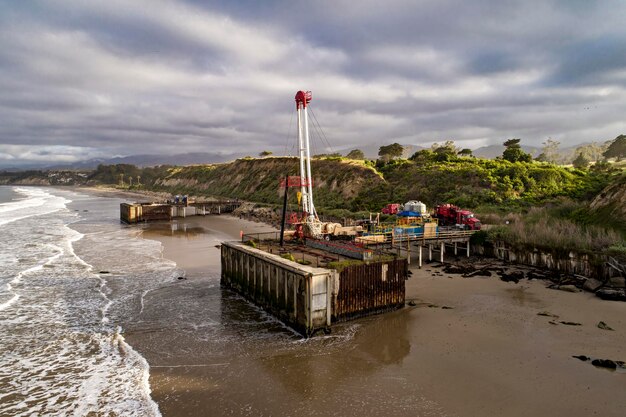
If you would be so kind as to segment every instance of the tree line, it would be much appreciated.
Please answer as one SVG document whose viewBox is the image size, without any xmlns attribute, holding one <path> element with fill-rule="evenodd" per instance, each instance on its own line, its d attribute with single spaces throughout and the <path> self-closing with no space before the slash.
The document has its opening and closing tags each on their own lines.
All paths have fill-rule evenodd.
<svg viewBox="0 0 626 417">
<path fill-rule="evenodd" d="M 500 158 L 512 162 L 530 162 L 534 160 L 540 162 L 545 162 L 557 164 L 571 164 L 576 168 L 586 168 L 593 162 L 605 162 L 613 158 L 618 162 L 626 157 L 626 135 L 620 135 L 613 139 L 602 143 L 594 142 L 576 147 L 570 156 L 559 151 L 560 142 L 550 138 L 542 143 L 541 153 L 535 159 L 530 153 L 523 151 L 520 138 L 507 139 L 503 144 L 505 148 Z M 418 151 L 407 159 L 417 161 L 430 161 L 445 162 L 458 157 L 473 157 L 472 149 L 457 147 L 454 141 L 448 140 L 442 144 L 434 143 L 431 148 Z M 377 163 L 384 164 L 401 158 L 405 151 L 405 147 L 397 142 L 379 147 Z M 366 160 L 364 152 L 359 149 L 353 149 L 344 156 L 348 159 L 359 160 Z M 315 155 L 313 157 L 339 158 L 343 156 L 338 153 Z"/>
</svg>

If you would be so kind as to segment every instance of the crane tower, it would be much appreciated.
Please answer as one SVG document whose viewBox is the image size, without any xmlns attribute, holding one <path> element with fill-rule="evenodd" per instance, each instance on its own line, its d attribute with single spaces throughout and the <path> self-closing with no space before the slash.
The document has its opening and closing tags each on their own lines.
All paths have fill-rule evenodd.
<svg viewBox="0 0 626 417">
<path fill-rule="evenodd" d="M 295 97 L 297 116 L 299 148 L 300 177 L 300 181 L 302 200 L 302 206 L 303 210 L 306 214 L 308 223 L 314 222 L 318 219 L 313 200 L 312 181 L 310 155 L 307 104 L 311 101 L 312 97 L 311 91 L 298 91 Z"/>
</svg>

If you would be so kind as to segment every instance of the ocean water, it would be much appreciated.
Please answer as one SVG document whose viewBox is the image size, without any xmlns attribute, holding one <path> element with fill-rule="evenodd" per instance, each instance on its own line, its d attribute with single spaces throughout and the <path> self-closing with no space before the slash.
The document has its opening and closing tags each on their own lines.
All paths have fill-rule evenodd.
<svg viewBox="0 0 626 417">
<path fill-rule="evenodd" d="M 140 238 L 137 230 L 123 226 L 112 213 L 117 213 L 120 200 L 90 196 L 66 190 L 29 187 L 0 187 L 0 370 L 0 416 L 62 415 L 159 416 L 159 409 L 150 396 L 148 362 L 124 340 L 124 323 L 131 323 L 139 317 L 144 307 L 143 297 L 153 289 L 173 280 L 182 273 L 174 263 L 163 259 L 161 243 Z"/>
</svg>

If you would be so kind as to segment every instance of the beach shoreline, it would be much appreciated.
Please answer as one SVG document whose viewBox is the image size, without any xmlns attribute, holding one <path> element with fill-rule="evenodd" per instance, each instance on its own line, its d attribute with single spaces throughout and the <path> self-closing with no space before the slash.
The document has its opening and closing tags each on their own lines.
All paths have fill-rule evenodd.
<svg viewBox="0 0 626 417">
<path fill-rule="evenodd" d="M 419 409 L 424 403 L 430 406 L 417 413 L 394 404 L 387 407 L 397 415 L 520 416 L 529 414 L 583 416 L 591 415 L 618 416 L 626 412 L 626 375 L 598 368 L 572 357 L 578 355 L 617 360 L 626 360 L 626 303 L 603 301 L 588 293 L 570 293 L 548 289 L 544 282 L 523 280 L 519 284 L 502 282 L 496 277 L 463 278 L 457 274 L 446 274 L 432 262 L 421 269 L 411 266 L 412 276 L 407 282 L 407 301 L 413 304 L 393 313 L 357 320 L 349 326 L 337 326 L 332 337 L 347 338 L 343 349 L 324 352 L 325 359 L 337 369 L 320 374 L 299 357 L 298 352 L 280 353 L 286 375 L 277 375 L 253 364 L 276 360 L 277 353 L 260 343 L 249 346 L 250 363 L 225 351 L 213 352 L 209 334 L 204 338 L 202 328 L 179 337 L 177 342 L 159 340 L 158 336 L 131 332 L 127 337 L 132 346 L 144 355 L 151 367 L 152 394 L 164 416 L 180 416 L 207 413 L 214 415 L 291 415 L 308 403 L 324 397 L 328 403 L 322 409 L 352 415 L 341 403 L 334 391 L 308 386 L 309 394 L 283 392 L 284 378 L 295 384 L 290 369 L 307 369 L 305 374 L 321 383 L 342 390 L 342 384 L 353 384 L 355 377 L 362 391 L 381 389 L 384 394 L 393 388 L 381 388 L 375 378 L 400 378 L 406 396 L 421 396 L 422 402 L 410 402 Z M 142 236 L 162 242 L 164 256 L 186 271 L 186 280 L 162 293 L 155 292 L 148 301 L 161 305 L 213 288 L 215 300 L 191 312 L 201 315 L 203 308 L 210 309 L 230 303 L 231 293 L 219 288 L 219 243 L 223 240 L 237 240 L 241 232 L 254 233 L 269 230 L 269 226 L 224 215 L 179 219 L 167 225 L 147 224 Z M 352 362 L 344 358 L 346 350 L 357 357 L 376 358 L 368 369 L 343 369 Z M 263 317 L 256 308 L 238 299 L 239 309 L 253 316 Z M 269 405 L 267 397 L 281 392 L 284 404 Z M 344 401 L 375 402 L 356 393 Z M 388 415 L 372 404 L 365 415 Z M 266 382 L 267 386 L 251 386 L 241 378 Z M 609 331 L 597 328 L 599 320 L 607 323 L 615 330 Z M 238 327 L 229 315 L 220 325 Z M 159 311 L 150 321 L 164 321 L 163 311 Z M 247 368 L 254 369 L 255 375 L 239 375 Z M 246 346 L 246 334 L 237 334 Z M 359 380 L 359 372 L 372 376 Z M 290 338 L 278 331 L 277 338 Z M 176 308 L 167 313 L 176 315 Z M 382 331 L 386 340 L 379 340 Z"/>
</svg>

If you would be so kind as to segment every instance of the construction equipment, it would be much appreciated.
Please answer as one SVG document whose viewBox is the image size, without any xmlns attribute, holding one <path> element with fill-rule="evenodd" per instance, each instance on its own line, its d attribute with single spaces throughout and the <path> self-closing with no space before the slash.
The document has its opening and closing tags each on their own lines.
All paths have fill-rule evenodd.
<svg viewBox="0 0 626 417">
<path fill-rule="evenodd" d="M 473 212 L 459 208 L 460 207 L 450 204 L 443 204 L 435 207 L 434 215 L 439 221 L 441 225 L 455 226 L 458 228 L 466 230 L 480 230 L 481 226 L 480 220 L 476 218 Z"/>
<path fill-rule="evenodd" d="M 390 215 L 394 215 L 398 213 L 400 211 L 401 205 L 402 204 L 392 203 L 393 204 L 388 204 L 381 210 L 382 214 Z"/>
<path fill-rule="evenodd" d="M 363 226 L 343 226 L 338 223 L 320 221 L 315 208 L 313 197 L 313 180 L 311 172 L 311 164 L 307 107 L 313 97 L 311 91 L 297 91 L 295 98 L 297 114 L 300 176 L 294 179 L 300 187 L 299 197 L 302 213 L 298 222 L 291 222 L 295 228 L 294 237 L 302 239 L 306 237 L 325 240 L 338 239 L 350 239 L 361 234 L 363 230 Z M 287 193 L 292 178 L 287 178 L 285 188 Z"/>
</svg>

